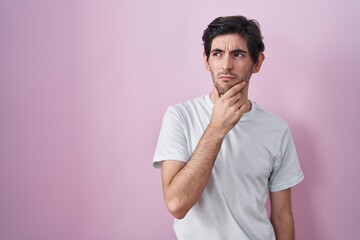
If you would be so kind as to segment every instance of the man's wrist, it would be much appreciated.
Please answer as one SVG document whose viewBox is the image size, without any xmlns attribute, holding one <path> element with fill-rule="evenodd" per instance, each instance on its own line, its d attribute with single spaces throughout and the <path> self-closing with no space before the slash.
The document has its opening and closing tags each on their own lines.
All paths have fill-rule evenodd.
<svg viewBox="0 0 360 240">
<path fill-rule="evenodd" d="M 227 133 L 221 126 L 217 126 L 215 125 L 210 122 L 210 123 L 205 131 L 207 133 L 212 137 L 218 139 L 220 141 L 222 141 Z"/>
</svg>

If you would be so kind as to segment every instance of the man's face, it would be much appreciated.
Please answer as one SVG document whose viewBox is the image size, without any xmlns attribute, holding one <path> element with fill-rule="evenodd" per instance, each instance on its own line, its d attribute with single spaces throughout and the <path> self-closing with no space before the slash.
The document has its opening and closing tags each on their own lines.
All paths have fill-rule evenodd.
<svg viewBox="0 0 360 240">
<path fill-rule="evenodd" d="M 205 53 L 204 58 L 207 70 L 210 71 L 215 86 L 218 90 L 220 94 L 224 94 L 233 86 L 243 81 L 248 82 L 252 74 L 259 71 L 260 67 L 253 63 L 249 52 L 247 46 L 246 40 L 245 40 L 237 34 L 228 34 L 224 35 L 219 35 L 212 40 L 210 55 L 207 61 Z"/>
</svg>

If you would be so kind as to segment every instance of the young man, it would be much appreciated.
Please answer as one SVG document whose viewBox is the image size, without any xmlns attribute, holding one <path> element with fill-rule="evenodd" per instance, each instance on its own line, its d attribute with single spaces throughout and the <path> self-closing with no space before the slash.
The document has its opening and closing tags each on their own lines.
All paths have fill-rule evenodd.
<svg viewBox="0 0 360 240">
<path fill-rule="evenodd" d="M 257 103 L 248 99 L 249 83 L 252 74 L 259 72 L 264 59 L 264 45 L 258 23 L 241 16 L 217 17 L 203 33 L 204 49 L 204 59 L 206 68 L 210 71 L 214 85 L 212 93 L 168 108 L 164 118 L 153 162 L 155 167 L 161 168 L 164 198 L 168 209 L 175 218 L 174 229 L 178 239 L 203 240 L 217 239 L 222 240 L 230 239 L 271 240 L 294 239 L 294 223 L 291 206 L 291 187 L 302 181 L 303 175 L 289 128 L 285 121 L 261 108 Z M 267 217 L 265 205 L 270 190 L 271 218 Z"/>
</svg>

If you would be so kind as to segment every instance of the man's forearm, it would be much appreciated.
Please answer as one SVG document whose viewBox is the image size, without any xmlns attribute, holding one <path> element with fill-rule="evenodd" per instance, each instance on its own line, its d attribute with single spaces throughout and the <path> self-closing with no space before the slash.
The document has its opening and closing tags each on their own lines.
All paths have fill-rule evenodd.
<svg viewBox="0 0 360 240">
<path fill-rule="evenodd" d="M 225 135 L 225 134 L 218 129 L 209 125 L 205 131 L 191 157 L 181 170 L 174 176 L 165 192 L 165 197 L 170 211 L 178 218 L 183 218 L 191 208 L 199 199 L 207 183 L 223 140 Z"/>
<path fill-rule="evenodd" d="M 276 239 L 279 240 L 294 240 L 295 238 L 294 221 L 293 217 L 291 213 L 287 213 L 280 216 L 273 216 L 271 217 L 271 221 L 275 231 Z"/>
</svg>

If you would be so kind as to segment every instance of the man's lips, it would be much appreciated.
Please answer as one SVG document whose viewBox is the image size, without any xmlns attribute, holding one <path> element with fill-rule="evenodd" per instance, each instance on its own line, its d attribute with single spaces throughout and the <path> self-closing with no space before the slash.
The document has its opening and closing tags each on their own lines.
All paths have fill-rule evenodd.
<svg viewBox="0 0 360 240">
<path fill-rule="evenodd" d="M 231 75 L 223 75 L 219 76 L 219 79 L 227 80 L 232 79 L 236 79 L 236 77 Z"/>
</svg>

